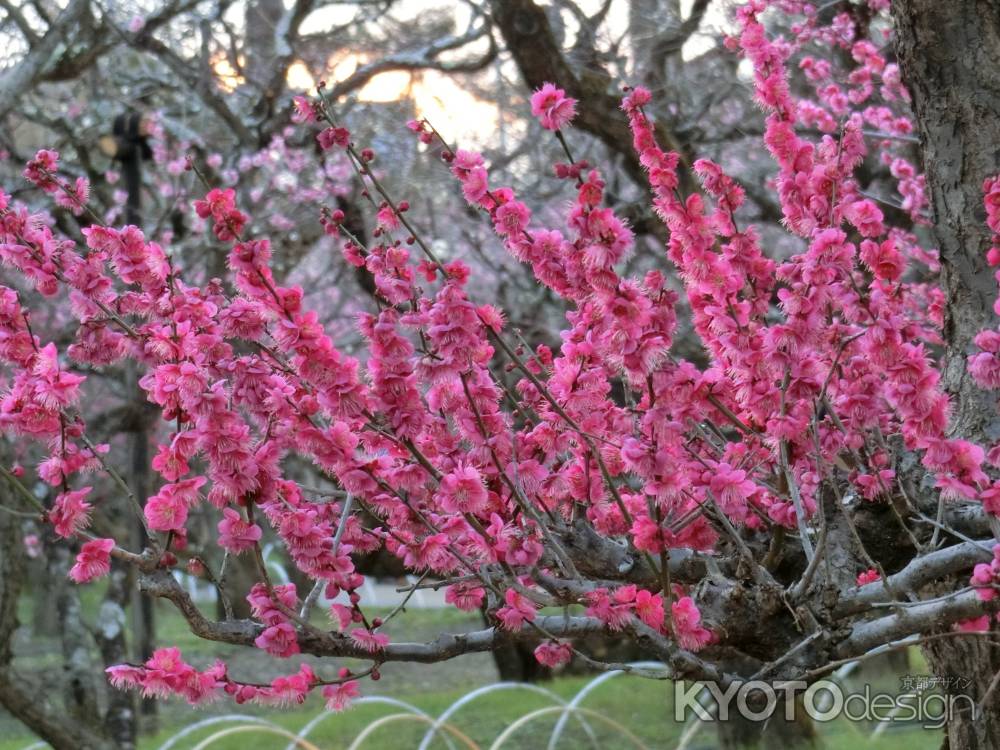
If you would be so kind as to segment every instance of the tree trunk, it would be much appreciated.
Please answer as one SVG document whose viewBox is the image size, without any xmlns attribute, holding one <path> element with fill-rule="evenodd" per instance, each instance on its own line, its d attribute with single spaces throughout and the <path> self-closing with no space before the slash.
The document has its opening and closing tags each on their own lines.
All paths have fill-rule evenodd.
<svg viewBox="0 0 1000 750">
<path fill-rule="evenodd" d="M 500 680 L 504 681 L 533 683 L 538 681 L 551 679 L 552 675 L 551 668 L 541 665 L 534 656 L 534 645 L 509 639 L 504 639 L 499 642 L 491 652 Z M 484 625 L 491 625 L 484 609 L 481 613 Z"/>
<path fill-rule="evenodd" d="M 993 679 L 1000 670 L 1000 650 L 994 645 L 998 634 L 994 632 L 990 642 L 980 637 L 954 638 L 942 638 L 930 641 L 922 648 L 929 666 L 936 677 L 944 678 L 946 686 L 952 686 L 951 690 L 945 689 L 955 696 L 954 711 L 949 718 L 942 750 L 991 750 L 1000 746 L 1000 698 L 995 690 L 981 712 L 973 716 L 973 702 L 976 706 L 987 692 Z"/>
<path fill-rule="evenodd" d="M 60 582 L 55 615 L 60 623 L 63 664 L 63 678 L 61 682 L 64 705 L 67 715 L 79 724 L 87 725 L 96 730 L 100 727 L 100 716 L 98 706 L 98 684 L 91 652 L 92 638 L 82 616 L 82 608 L 78 587 L 70 582 L 68 573 L 72 565 L 73 555 L 66 545 L 53 546 L 50 553 L 47 575 Z"/>
<path fill-rule="evenodd" d="M 755 748 L 812 748 L 817 746 L 817 733 L 814 725 L 804 711 L 797 711 L 795 720 L 787 721 L 782 710 L 778 710 L 768 721 L 752 721 L 732 712 L 726 721 L 717 721 L 717 733 L 720 750 L 747 750 Z"/>
<path fill-rule="evenodd" d="M 37 586 L 35 595 L 32 601 L 33 612 L 31 629 L 34 636 L 56 638 L 60 635 L 58 619 L 51 615 L 57 608 L 57 601 L 59 590 L 59 582 L 50 579 L 45 573 L 48 555 L 54 545 L 62 543 L 49 529 L 44 529 L 39 536 L 42 552 L 39 560 L 35 560 Z"/>
<path fill-rule="evenodd" d="M 248 560 L 246 555 L 230 555 L 224 577 L 220 582 L 221 586 L 227 597 L 232 608 L 232 614 L 235 619 L 247 619 L 251 617 L 251 610 L 246 597 L 252 587 L 258 580 L 259 576 L 254 564 Z M 217 616 L 220 620 L 225 619 L 226 615 L 224 604 L 221 597 L 217 600 Z M 214 570 L 221 570 L 222 555 L 218 555 L 219 564 Z"/>
<path fill-rule="evenodd" d="M 60 46 L 65 43 L 66 37 L 77 29 L 89 6 L 88 0 L 74 0 L 55 20 L 43 37 L 15 66 L 8 68 L 0 78 L 0 117 L 4 117 L 15 108 L 21 95 L 37 82 L 51 65 Z"/>
<path fill-rule="evenodd" d="M 281 0 L 253 0 L 246 5 L 245 21 L 246 25 L 246 57 L 245 68 L 246 76 L 252 84 L 265 90 L 274 75 L 274 67 L 279 56 L 278 43 L 278 27 L 285 10 Z"/>
<path fill-rule="evenodd" d="M 923 165 L 930 193 L 934 228 L 942 259 L 941 286 L 947 298 L 944 333 L 948 345 L 942 382 L 954 399 L 953 434 L 989 446 L 1000 436 L 996 394 L 979 390 L 966 371 L 966 356 L 973 350 L 972 339 L 980 329 L 996 325 L 992 310 L 998 287 L 984 258 L 991 234 L 985 224 L 982 190 L 983 179 L 1000 171 L 1000 0 L 893 0 L 892 11 L 897 29 L 896 46 L 905 82 L 911 94 L 923 152 Z M 929 664 L 939 678 L 958 677 L 971 682 L 965 691 L 976 700 L 983 696 L 1000 665 L 1000 653 L 984 641 L 970 638 L 933 640 L 924 648 Z M 947 725 L 945 746 L 952 750 L 987 750 L 1000 747 L 1000 697 L 995 693 L 978 718 L 967 711 L 956 712 Z"/>
<path fill-rule="evenodd" d="M 17 606 L 21 585 L 25 582 L 23 544 L 16 520 L 7 514 L 0 512 L 0 705 L 11 714 L 57 750 L 121 750 L 86 722 L 76 720 L 71 710 L 50 699 L 51 690 L 43 688 L 14 670 L 12 640 L 18 627 Z M 16 505 L 7 494 L 5 485 L 0 484 L 0 505 Z M 68 687 L 73 683 L 70 676 L 64 684 Z M 72 606 L 65 606 L 64 610 L 72 614 Z"/>
<path fill-rule="evenodd" d="M 126 639 L 126 627 L 127 619 L 125 611 L 129 598 L 129 585 L 134 577 L 127 565 L 116 559 L 112 559 L 108 587 L 95 624 L 94 633 L 101 654 L 103 665 L 107 667 L 127 662 L 129 657 Z M 108 691 L 108 704 L 104 719 L 104 733 L 115 741 L 122 750 L 134 750 L 137 744 L 136 695 L 134 691 L 113 689 Z"/>
<path fill-rule="evenodd" d="M 127 388 L 132 395 L 133 423 L 131 427 L 129 485 L 135 497 L 142 506 L 153 492 L 153 480 L 149 447 L 151 414 L 144 393 L 138 384 L 139 372 L 131 365 L 126 376 Z M 136 661 L 144 662 L 151 657 L 156 647 L 155 601 L 132 584 L 132 621 Z M 140 707 L 144 730 L 151 732 L 157 729 L 157 700 L 153 697 L 142 697 Z M 132 530 L 132 549 L 145 549 L 149 542 L 143 525 L 140 519 L 132 515 L 129 508 Z"/>
<path fill-rule="evenodd" d="M 907 87 L 911 94 L 922 147 L 924 169 L 930 194 L 934 228 L 942 260 L 941 286 L 946 295 L 945 335 L 949 348 L 944 370 L 944 385 L 954 396 L 955 415 L 953 429 L 956 435 L 993 444 L 1000 435 L 997 395 L 979 390 L 966 372 L 966 359 L 975 333 L 996 323 L 992 310 L 998 287 L 985 258 L 991 233 L 985 224 L 982 189 L 983 179 L 1000 171 L 1000 0 L 896 0 L 892 6 L 897 28 L 897 53 Z"/>
<path fill-rule="evenodd" d="M 741 715 L 735 702 L 730 702 L 728 714 L 724 719 L 717 709 L 713 721 L 720 750 L 752 750 L 768 748 L 815 748 L 818 744 L 816 725 L 803 708 L 801 694 L 796 697 L 797 708 L 791 718 L 786 718 L 784 699 L 780 699 L 776 709 L 767 718 L 756 720 Z M 756 660 L 734 655 L 724 664 L 727 671 L 749 679 L 763 666 Z M 759 710 L 762 706 L 751 704 L 752 709 Z"/>
</svg>

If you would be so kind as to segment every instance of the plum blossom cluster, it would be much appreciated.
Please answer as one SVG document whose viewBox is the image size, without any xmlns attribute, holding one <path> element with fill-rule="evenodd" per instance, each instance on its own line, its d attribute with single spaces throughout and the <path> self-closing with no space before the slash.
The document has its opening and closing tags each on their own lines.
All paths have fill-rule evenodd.
<svg viewBox="0 0 1000 750">
<path fill-rule="evenodd" d="M 182 653 L 175 646 L 158 650 L 141 666 L 116 666 L 108 670 L 110 683 L 115 687 L 139 689 L 147 697 L 183 697 L 192 705 L 200 705 L 228 695 L 238 704 L 252 702 L 264 705 L 290 705 L 301 704 L 313 689 L 322 684 L 322 692 L 330 710 L 343 710 L 358 693 L 358 681 L 351 679 L 351 672 L 343 668 L 337 680 L 322 681 L 307 664 L 302 664 L 296 673 L 275 677 L 270 684 L 263 685 L 237 681 L 229 676 L 226 665 L 218 660 L 209 668 L 201 671 L 184 661 Z"/>
<path fill-rule="evenodd" d="M 531 98 L 531 112 L 537 118 L 542 127 L 549 130 L 558 131 L 570 123 L 576 114 L 576 99 L 566 96 L 566 92 L 551 83 L 545 83 Z"/>
<path fill-rule="evenodd" d="M 993 560 L 989 563 L 982 563 L 975 566 L 971 580 L 971 584 L 975 587 L 977 595 L 982 601 L 988 601 L 996 597 L 997 591 L 995 585 L 1000 575 L 1000 545 L 995 545 L 993 551 Z"/>
<path fill-rule="evenodd" d="M 115 546 L 114 538 L 99 538 L 87 542 L 82 545 L 80 552 L 76 557 L 74 565 L 69 572 L 69 576 L 77 583 L 84 583 L 103 576 L 110 572 L 110 555 Z"/>
<path fill-rule="evenodd" d="M 1000 331 L 991 329 L 981 331 L 975 338 L 975 343 L 982 351 L 969 357 L 968 368 L 971 375 L 982 388 L 994 390 L 1000 389 Z M 986 259 L 990 267 L 1000 266 L 1000 175 L 985 179 L 983 187 L 984 201 L 987 217 L 987 225 L 992 231 L 991 246 L 987 252 Z M 1000 512 L 995 495 L 991 495 L 988 500 L 984 498 L 984 503 L 988 502 L 992 507 L 991 512 Z M 1000 313 L 1000 296 L 994 306 L 994 311 Z M 1000 269 L 995 272 L 996 281 L 1000 284 Z"/>
<path fill-rule="evenodd" d="M 90 184 L 86 177 L 79 177 L 72 183 L 65 182 L 56 175 L 58 167 L 59 153 L 51 150 L 39 150 L 34 158 L 28 163 L 23 173 L 26 178 L 44 191 L 52 196 L 57 205 L 70 210 L 73 214 L 78 216 L 82 214 L 89 197 Z"/>
<path fill-rule="evenodd" d="M 655 593 L 629 585 L 617 589 L 612 593 L 600 588 L 591 592 L 588 597 L 589 605 L 588 612 L 603 622 L 612 630 L 619 630 L 628 624 L 630 618 L 633 614 L 647 626 L 658 631 L 664 628 L 666 615 L 662 593 Z M 678 588 L 673 589 L 676 598 L 670 605 L 670 628 L 680 647 L 694 651 L 699 651 L 714 640 L 716 634 L 701 625 L 701 615 L 692 598 Z"/>
<path fill-rule="evenodd" d="M 374 151 L 358 148 L 324 99 L 295 98 L 295 122 L 315 133 L 323 157 L 347 162 L 372 194 L 377 226 L 370 244 L 350 235 L 340 209 L 322 212 L 323 231 L 340 242 L 346 262 L 371 275 L 379 306 L 357 320 L 367 350 L 360 359 L 343 352 L 300 286 L 285 285 L 274 273 L 271 241 L 239 206 L 235 189 L 211 186 L 193 209 L 226 253 L 231 283 L 194 283 L 176 258 L 136 227 L 87 226 L 84 247 L 55 236 L 46 220 L 0 193 L 0 258 L 42 296 L 67 292 L 76 329 L 65 353 L 35 337 L 19 290 L 0 287 L 0 358 L 12 374 L 0 403 L 0 428 L 38 440 L 49 451 L 37 474 L 53 488 L 43 512 L 57 534 L 82 545 L 70 576 L 82 583 L 108 573 L 112 554 L 136 563 L 148 577 L 175 568 L 197 543 L 195 518 L 210 518 L 220 548 L 257 566 L 245 641 L 279 659 L 306 652 L 367 659 L 374 679 L 383 660 L 427 655 L 430 645 L 392 643 L 366 609 L 356 557 L 382 549 L 445 588 L 445 600 L 461 610 L 485 609 L 493 636 L 533 638 L 539 663 L 558 667 L 574 656 L 577 633 L 618 631 L 642 636 L 666 655 L 693 660 L 726 638 L 702 603 L 698 578 L 671 579 L 671 556 L 704 559 L 743 546 L 743 534 L 795 540 L 810 556 L 825 484 L 840 483 L 865 502 L 885 502 L 899 482 L 890 440 L 916 451 L 944 500 L 978 500 L 989 513 L 1000 513 L 1000 491 L 985 469 L 1000 464 L 1000 450 L 947 436 L 949 405 L 932 352 L 942 325 L 941 291 L 909 279 L 917 264 L 935 265 L 935 254 L 889 222 L 877 201 L 863 194 L 853 173 L 875 151 L 896 177 L 905 210 L 921 221 L 923 181 L 889 137 L 913 129 L 895 107 L 907 100 L 897 71 L 842 13 L 823 26 L 811 6 L 785 0 L 805 16 L 794 43 L 770 39 L 759 17 L 770 4 L 753 0 L 738 10 L 739 33 L 729 43 L 752 63 L 757 98 L 766 112 L 765 142 L 777 165 L 776 190 L 786 225 L 803 249 L 783 261 L 767 256 L 757 227 L 742 218 L 745 190 L 719 164 L 661 149 L 644 88 L 628 88 L 621 107 L 657 213 L 669 231 L 664 268 L 632 275 L 633 231 L 608 204 L 602 171 L 572 157 L 565 136 L 577 103 L 553 83 L 535 92 L 530 105 L 542 128 L 555 133 L 571 162 L 555 169 L 570 197 L 555 227 L 541 221 L 511 186 L 499 185 L 482 153 L 445 147 L 444 157 L 465 201 L 482 214 L 502 247 L 569 308 L 558 348 L 517 341 L 501 310 L 472 296 L 468 264 L 441 261 L 412 218 L 408 202 L 394 199 L 373 171 Z M 143 369 L 139 387 L 162 416 L 152 466 L 160 485 L 138 503 L 151 548 L 133 553 L 87 531 L 100 509 L 91 472 L 108 469 L 109 447 L 90 442 L 81 410 L 82 366 L 103 367 L 127 359 Z M 332 709 L 342 709 L 358 691 L 357 674 L 323 679 L 306 666 L 265 686 L 232 680 L 222 662 L 200 672 L 167 647 L 142 665 L 110 668 L 113 684 L 198 703 L 225 694 L 240 702 L 295 703 L 319 687 Z M 60 177 L 56 154 L 39 151 L 24 176 L 71 210 L 87 208 L 86 188 Z M 793 54 L 816 41 L 838 47 L 856 65 L 844 76 L 827 61 L 804 55 L 799 62 L 817 97 L 809 103 L 793 96 L 786 73 Z M 312 590 L 271 583 L 260 552 L 264 538 L 277 540 Z M 672 351 L 682 306 L 708 357 L 702 367 Z M 993 382 L 1000 334 L 982 333 L 971 369 L 980 382 Z M 290 477 L 292 460 L 311 463 L 337 490 L 318 497 Z M 597 572 L 580 539 L 628 558 Z M 1000 235 L 1000 181 L 986 185 L 989 225 Z M 322 592 L 328 600 L 329 627 L 317 627 L 307 616 Z M 434 128 L 419 120 L 407 126 L 424 145 L 436 140 Z M 586 610 L 579 618 L 549 616 L 573 605 Z M 988 594 L 986 572 L 977 568 L 973 584 Z M 856 578 L 859 586 L 877 579 L 873 568 Z"/>
<path fill-rule="evenodd" d="M 970 582 L 978 598 L 985 603 L 991 601 L 997 597 L 1000 581 L 1000 545 L 995 545 L 993 549 L 993 559 L 988 563 L 980 563 L 975 566 Z M 986 614 L 969 620 L 956 623 L 956 629 L 966 632 L 984 632 L 990 629 L 990 616 Z"/>
</svg>

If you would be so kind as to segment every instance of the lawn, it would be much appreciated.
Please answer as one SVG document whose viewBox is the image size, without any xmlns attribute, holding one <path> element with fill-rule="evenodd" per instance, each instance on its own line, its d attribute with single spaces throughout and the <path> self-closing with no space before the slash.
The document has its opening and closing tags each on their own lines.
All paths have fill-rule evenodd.
<svg viewBox="0 0 1000 750">
<path fill-rule="evenodd" d="M 488 748 L 506 730 L 511 730 L 503 746 L 509 750 L 533 750 L 545 748 L 560 714 L 553 712 L 530 719 L 529 714 L 559 703 L 551 696 L 539 694 L 534 688 L 519 686 L 489 690 L 456 709 L 455 702 L 472 692 L 466 688 L 394 692 L 392 697 L 418 708 L 434 719 L 451 708 L 448 722 L 473 744 L 456 741 L 454 747 Z M 571 718 L 566 724 L 559 748 L 676 748 L 684 727 L 674 722 L 667 684 L 619 675 L 599 684 L 581 704 L 592 712 L 586 715 L 593 733 L 590 738 L 579 722 Z M 218 704 L 193 712 L 176 703 L 164 707 L 165 728 L 140 742 L 140 750 L 157 750 L 175 738 L 174 750 L 195 750 L 204 739 L 226 728 L 237 732 L 211 743 L 212 750 L 280 750 L 288 746 L 288 740 L 256 728 L 248 732 L 247 720 L 214 723 L 179 739 L 174 736 L 188 725 L 232 713 L 266 720 L 295 734 L 325 712 L 320 701 L 314 698 L 302 706 L 287 710 Z M 359 747 L 368 750 L 395 750 L 418 747 L 429 721 L 400 716 L 405 710 L 386 704 L 362 704 L 342 714 L 326 714 L 307 735 L 310 741 L 323 750 L 342 750 L 368 731 Z M 940 733 L 915 727 L 892 728 L 876 741 L 866 740 L 870 728 L 860 728 L 845 719 L 819 726 L 824 747 L 834 750 L 857 748 L 928 750 L 940 746 Z M 538 686 L 568 701 L 592 681 L 592 677 L 564 677 Z M 688 745 L 689 750 L 715 748 L 714 728 L 704 724 Z M 30 741 L 29 737 L 0 741 L 0 750 L 22 750 Z M 601 720 L 604 716 L 632 731 L 639 742 L 632 741 L 621 730 Z M 440 738 L 427 747 L 443 750 L 449 746 Z M 511 729 L 519 719 L 523 725 Z"/>
<path fill-rule="evenodd" d="M 223 721 L 221 717 L 234 714 L 266 721 L 295 735 L 320 715 L 307 737 L 320 750 L 342 750 L 360 738 L 362 750 L 396 750 L 418 747 L 430 721 L 448 712 L 448 726 L 455 730 L 452 747 L 488 748 L 506 732 L 502 747 L 512 750 L 544 749 L 560 716 L 559 701 L 569 701 L 594 680 L 595 675 L 562 677 L 534 686 L 519 685 L 482 691 L 458 707 L 456 702 L 497 681 L 491 656 L 475 653 L 437 665 L 385 664 L 382 681 L 362 683 L 364 702 L 342 714 L 326 714 L 318 695 L 294 709 L 234 705 L 223 701 L 195 710 L 175 700 L 160 705 L 159 732 L 143 737 L 139 750 L 157 750 L 169 744 L 171 750 L 201 750 L 203 741 L 226 729 L 233 733 L 204 746 L 208 750 L 280 750 L 288 746 L 288 739 L 247 724 L 251 720 Z M 587 728 L 575 716 L 566 721 L 558 748 L 676 748 L 686 727 L 674 721 L 670 684 L 624 675 L 603 678 L 579 704 L 586 710 Z M 234 676 L 267 680 L 298 668 L 296 659 L 278 663 L 255 650 L 204 642 L 192 635 L 170 606 L 158 610 L 159 642 L 178 646 L 192 663 L 203 666 L 218 657 L 227 660 Z M 865 747 L 883 749 L 930 750 L 940 745 L 940 732 L 895 723 L 876 741 L 867 741 L 872 728 L 841 719 L 818 726 L 825 747 L 831 750 Z M 453 609 L 414 609 L 386 627 L 392 637 L 420 640 L 433 637 L 443 629 L 457 630 L 481 627 L 479 620 Z M 51 668 L 59 662 L 58 649 L 33 640 L 31 649 L 18 662 L 21 667 L 36 670 Z M 16 722 L 4 721 L 0 750 L 21 750 L 33 742 Z M 714 728 L 706 723 L 689 738 L 688 750 L 705 750 L 716 746 Z M 899 679 L 895 673 L 868 673 L 863 678 L 884 690 L 898 689 Z M 322 673 L 351 662 L 308 659 L 316 670 Z M 178 739 L 176 735 L 190 725 L 214 719 L 213 723 Z M 445 750 L 450 746 L 439 736 L 427 748 Z M 399 700 L 415 708 L 408 710 L 385 701 Z M 914 658 L 911 671 L 920 672 L 924 667 Z M 632 740 L 621 727 L 634 735 Z"/>
</svg>

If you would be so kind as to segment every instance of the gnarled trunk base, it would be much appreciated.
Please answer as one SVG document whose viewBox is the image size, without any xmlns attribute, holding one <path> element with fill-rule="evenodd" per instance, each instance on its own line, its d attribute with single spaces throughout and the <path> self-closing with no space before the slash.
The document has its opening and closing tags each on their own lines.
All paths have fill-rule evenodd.
<svg viewBox="0 0 1000 750">
<path fill-rule="evenodd" d="M 1000 673 L 1000 650 L 994 644 L 1000 633 L 993 633 L 997 637 L 985 638 L 977 636 L 933 639 L 925 644 L 923 651 L 934 676 L 944 679 L 945 692 L 953 696 L 942 750 L 1000 750 L 1000 691 L 996 685 L 990 690 L 993 682 Z"/>
</svg>

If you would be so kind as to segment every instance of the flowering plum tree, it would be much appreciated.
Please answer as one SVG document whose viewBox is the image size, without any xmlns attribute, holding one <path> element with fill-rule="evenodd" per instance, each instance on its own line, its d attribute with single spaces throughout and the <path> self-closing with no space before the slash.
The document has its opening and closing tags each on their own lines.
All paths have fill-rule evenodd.
<svg viewBox="0 0 1000 750">
<path fill-rule="evenodd" d="M 82 584 L 107 574 L 113 557 L 136 567 L 143 592 L 170 600 L 201 638 L 257 648 L 280 660 L 302 652 L 330 659 L 261 684 L 218 663 L 197 669 L 168 643 L 144 663 L 109 668 L 111 684 L 198 703 L 227 696 L 238 702 L 296 703 L 315 689 L 340 710 L 387 661 L 442 661 L 514 638 L 530 641 L 540 662 L 554 667 L 577 655 L 597 668 L 621 668 L 580 654 L 575 641 L 591 633 L 625 632 L 665 663 L 664 671 L 626 669 L 656 678 L 707 680 L 726 686 L 752 679 L 818 679 L 846 661 L 918 641 L 943 671 L 940 647 L 989 650 L 1000 554 L 991 537 L 1000 504 L 994 424 L 1000 338 L 977 303 L 996 300 L 995 283 L 975 278 L 976 298 L 964 293 L 968 270 L 1000 264 L 1000 170 L 966 141 L 949 147 L 975 169 L 960 178 L 937 164 L 931 186 L 900 150 L 916 126 L 900 68 L 886 56 L 892 30 L 887 1 L 872 0 L 833 14 L 796 0 L 753 0 L 738 8 L 729 47 L 746 60 L 766 119 L 762 142 L 778 167 L 772 187 L 797 253 L 774 258 L 741 214 L 745 190 L 718 163 L 679 155 L 659 142 L 647 88 L 626 88 L 619 113 L 668 235 L 667 262 L 636 279 L 619 272 L 633 245 L 633 232 L 606 204 L 602 171 L 573 157 L 571 124 L 584 104 L 550 81 L 532 96 L 531 111 L 566 153 L 554 174 L 571 197 L 560 228 L 542 225 L 512 188 L 496 185 L 482 155 L 444 143 L 430 121 L 408 123 L 419 142 L 437 145 L 467 204 L 481 212 L 504 249 L 569 306 L 558 349 L 520 340 L 499 308 L 471 294 L 469 265 L 443 261 L 412 221 L 408 198 L 392 194 L 375 172 L 379 154 L 354 142 L 321 86 L 317 98 L 296 98 L 297 121 L 361 180 L 378 224 L 371 242 L 360 241 L 331 206 L 318 217 L 324 231 L 341 242 L 346 261 L 371 274 L 380 309 L 357 320 L 368 349 L 360 361 L 341 352 L 298 287 L 284 285 L 272 270 L 269 237 L 253 233 L 232 189 L 211 188 L 193 207 L 228 254 L 229 279 L 194 285 L 175 256 L 134 227 L 108 227 L 93 213 L 83 248 L 55 233 L 42 217 L 0 194 L 0 257 L 44 298 L 64 297 L 79 326 L 64 350 L 35 334 L 28 298 L 13 282 L 0 290 L 0 355 L 10 376 L 0 407 L 0 427 L 47 446 L 36 475 L 52 489 L 42 501 L 24 484 L 22 467 L 0 467 L 20 509 L 33 511 L 78 550 L 70 576 Z M 85 374 L 126 360 L 143 369 L 139 385 L 163 418 L 153 465 L 163 483 L 149 498 L 135 497 L 117 470 L 114 452 L 88 437 Z M 491 626 L 422 643 L 391 642 L 366 609 L 354 556 L 385 548 L 459 609 L 486 608 Z M 256 564 L 249 619 L 206 617 L 171 574 L 185 557 L 187 570 L 217 583 L 220 573 L 188 551 L 188 516 L 197 505 L 217 509 L 217 545 Z M 94 528 L 93 472 L 107 474 L 146 527 L 148 546 L 134 550 Z M 996 747 L 995 653 L 972 684 L 985 716 L 952 718 L 952 747 Z M 42 150 L 23 175 L 60 205 L 88 216 L 87 181 L 62 177 L 57 153 Z M 902 2 L 896 10 L 904 69 L 919 72 L 918 41 L 941 21 L 927 2 Z M 854 176 L 867 158 L 887 164 L 898 183 L 897 228 Z M 264 535 L 278 538 L 311 588 L 274 584 L 262 559 Z M 939 232 L 941 254 L 927 245 L 930 204 L 940 209 L 956 181 L 976 201 L 949 208 L 959 245 Z M 309 459 L 339 488 L 320 498 L 284 475 L 292 456 Z M 942 147 L 926 77 L 915 88 L 916 122 L 929 149 Z M 680 320 L 688 320 L 707 354 L 704 368 L 671 352 Z M 794 16 L 790 37 L 772 38 L 765 23 L 770 12 Z M 330 605 L 331 626 L 315 624 L 317 601 L 343 592 L 350 603 Z M 989 88 L 959 59 L 949 80 Z M 362 670 L 336 664 L 347 657 L 366 661 Z M 943 285 L 926 282 L 943 265 Z M 805 78 L 792 86 L 793 60 Z"/>
</svg>

